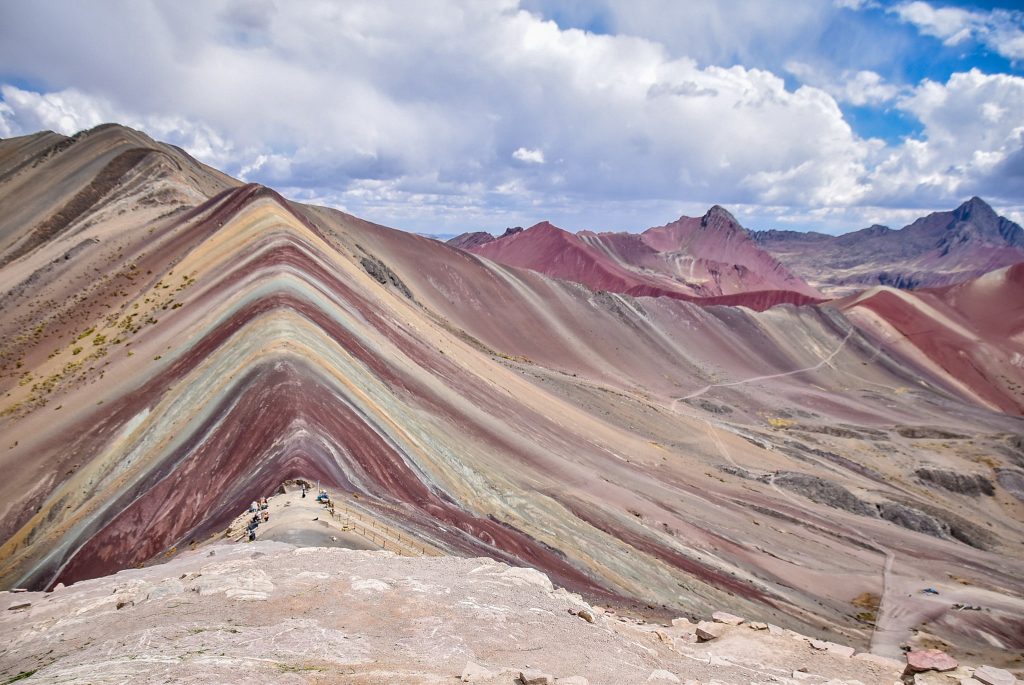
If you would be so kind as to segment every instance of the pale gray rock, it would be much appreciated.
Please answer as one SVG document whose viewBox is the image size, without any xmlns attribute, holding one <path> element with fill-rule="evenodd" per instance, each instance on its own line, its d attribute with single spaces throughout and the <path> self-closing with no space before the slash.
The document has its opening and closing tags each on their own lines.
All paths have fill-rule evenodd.
<svg viewBox="0 0 1024 685">
<path fill-rule="evenodd" d="M 555 681 L 552 675 L 536 670 L 530 669 L 520 671 L 519 676 L 519 682 L 523 685 L 553 685 Z"/>
<path fill-rule="evenodd" d="M 695 633 L 699 641 L 704 642 L 713 640 L 722 636 L 725 632 L 725 628 L 724 624 L 719 624 L 703 621 L 701 621 L 697 626 Z"/>
<path fill-rule="evenodd" d="M 987 685 L 1015 685 L 1017 679 L 1013 674 L 1006 670 L 985 665 L 975 670 L 973 678 Z"/>
<path fill-rule="evenodd" d="M 461 681 L 470 683 L 485 682 L 493 679 L 496 676 L 490 670 L 480 665 L 473 662 L 467 662 L 460 677 Z"/>
<path fill-rule="evenodd" d="M 680 679 L 673 673 L 662 669 L 656 669 L 648 676 L 647 681 L 650 682 L 660 682 L 681 683 Z"/>
<path fill-rule="evenodd" d="M 746 620 L 725 611 L 717 611 L 712 614 L 712 618 L 714 622 L 735 626 L 742 624 Z"/>
<path fill-rule="evenodd" d="M 563 678 L 561 677 L 556 679 L 556 685 L 589 685 L 589 680 L 581 676 L 569 676 Z"/>
</svg>

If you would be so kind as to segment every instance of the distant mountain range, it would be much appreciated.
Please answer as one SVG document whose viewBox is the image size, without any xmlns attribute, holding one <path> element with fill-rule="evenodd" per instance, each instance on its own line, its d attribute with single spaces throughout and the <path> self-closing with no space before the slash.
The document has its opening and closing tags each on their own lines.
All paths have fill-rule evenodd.
<svg viewBox="0 0 1024 685">
<path fill-rule="evenodd" d="M 999 215 L 977 196 L 955 210 L 930 214 L 899 230 L 877 225 L 840 236 L 791 231 L 747 231 L 727 210 L 715 205 L 702 218 L 682 217 L 674 222 L 639 233 L 571 233 L 544 221 L 528 229 L 508 229 L 500 238 L 484 232 L 465 233 L 446 242 L 505 265 L 532 269 L 551 276 L 582 283 L 594 289 L 634 295 L 659 295 L 718 304 L 741 304 L 759 309 L 783 302 L 801 303 L 850 294 L 874 285 L 888 285 L 903 289 L 944 286 L 968 280 L 993 270 L 1024 261 L 1024 229 Z"/>
<path fill-rule="evenodd" d="M 758 309 L 785 301 L 801 304 L 822 299 L 821 294 L 758 245 L 730 213 L 716 205 L 701 217 L 681 217 L 674 222 L 638 233 L 599 233 L 584 231 L 573 234 L 544 221 L 527 229 L 510 229 L 497 238 L 481 232 L 462 234 L 447 243 L 507 265 L 532 269 L 557 278 L 579 282 L 593 289 L 642 296 L 665 296 L 687 300 L 710 300 L 722 304 L 742 304 Z"/>
<path fill-rule="evenodd" d="M 788 267 L 824 292 L 834 295 L 843 295 L 874 285 L 888 285 L 903 289 L 943 286 L 968 280 L 990 271 L 1024 261 L 1024 229 L 1008 219 L 1001 217 L 982 199 L 974 197 L 954 210 L 932 213 L 899 230 L 877 225 L 840 236 L 774 230 L 751 233 L 754 240 Z"/>
</svg>

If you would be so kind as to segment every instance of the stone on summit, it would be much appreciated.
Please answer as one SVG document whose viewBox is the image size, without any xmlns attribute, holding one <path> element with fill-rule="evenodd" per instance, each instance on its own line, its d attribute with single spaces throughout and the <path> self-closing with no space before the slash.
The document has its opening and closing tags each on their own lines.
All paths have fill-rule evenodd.
<svg viewBox="0 0 1024 685">
<path fill-rule="evenodd" d="M 906 656 L 907 662 L 907 671 L 911 673 L 918 673 L 933 670 L 942 672 L 956 669 L 959 663 L 953 658 L 941 650 L 935 649 L 928 649 L 908 652 Z"/>
<path fill-rule="evenodd" d="M 712 614 L 712 618 L 715 622 L 735 626 L 740 625 L 746 620 L 744 619 L 724 611 L 717 611 Z"/>
</svg>

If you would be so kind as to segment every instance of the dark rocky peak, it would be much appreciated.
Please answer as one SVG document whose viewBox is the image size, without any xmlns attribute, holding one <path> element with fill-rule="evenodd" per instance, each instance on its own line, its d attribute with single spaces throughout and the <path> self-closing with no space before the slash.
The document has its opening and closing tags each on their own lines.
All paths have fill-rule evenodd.
<svg viewBox="0 0 1024 685">
<path fill-rule="evenodd" d="M 517 226 L 518 227 L 510 227 L 506 228 L 505 232 L 498 237 L 499 240 L 516 234 L 522 232 L 525 228 Z"/>
<path fill-rule="evenodd" d="M 736 231 L 746 231 L 729 211 L 718 205 L 713 205 L 701 219 L 701 229 L 709 229 Z"/>
<path fill-rule="evenodd" d="M 976 196 L 962 204 L 953 212 L 954 218 L 958 221 L 971 221 L 990 222 L 997 223 L 999 218 L 993 208 L 980 198 Z"/>
<path fill-rule="evenodd" d="M 468 232 L 459 235 L 447 241 L 445 243 L 456 248 L 466 250 L 486 244 L 495 240 L 491 234 L 486 232 Z"/>
<path fill-rule="evenodd" d="M 988 244 L 1007 245 L 1024 249 L 1024 229 L 1015 223 L 999 216 L 991 206 L 978 197 L 973 197 L 952 212 L 951 219 L 942 238 L 940 247 L 947 249 L 953 244 L 966 244 L 980 241 Z"/>
<path fill-rule="evenodd" d="M 869 236 L 882 235 L 894 232 L 894 230 L 884 225 L 874 224 L 873 225 L 863 230 L 862 235 Z"/>
</svg>

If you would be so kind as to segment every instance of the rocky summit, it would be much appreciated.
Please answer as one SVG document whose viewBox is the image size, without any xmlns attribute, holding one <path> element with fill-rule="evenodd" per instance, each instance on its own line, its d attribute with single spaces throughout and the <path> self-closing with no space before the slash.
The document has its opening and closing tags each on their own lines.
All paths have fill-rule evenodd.
<svg viewBox="0 0 1024 685">
<path fill-rule="evenodd" d="M 903 663 L 815 648 L 807 637 L 788 631 L 777 634 L 745 624 L 717 623 L 712 641 L 697 641 L 701 628 L 654 623 L 604 610 L 553 584 L 543 573 L 482 558 L 399 556 L 391 552 L 301 547 L 267 540 L 250 544 L 217 544 L 186 552 L 167 562 L 44 592 L 2 593 L 0 678 L 32 677 L 29 682 L 115 684 L 128 683 L 379 683 L 436 684 L 457 682 L 589 684 L 681 683 L 685 682 L 890 685 L 900 677 Z"/>
<path fill-rule="evenodd" d="M 911 651 L 903 659 L 888 658 L 723 611 L 695 623 L 683 616 L 660 622 L 595 603 L 556 585 L 541 571 L 482 558 L 455 557 L 402 542 L 397 532 L 360 523 L 359 514 L 322 492 L 305 494 L 302 481 L 282 487 L 280 494 L 255 502 L 219 538 L 150 565 L 42 592 L 0 591 L 0 679 L 52 683 L 163 683 L 426 684 L 460 682 L 507 684 L 585 685 L 603 683 L 775 683 L 783 685 L 891 685 L 901 678 L 909 685 L 1017 685 L 1013 673 L 990 665 L 964 666 L 939 649 Z M 262 520 L 256 543 L 239 532 L 251 516 Z M 353 549 L 351 541 L 361 537 L 397 551 Z"/>
</svg>

